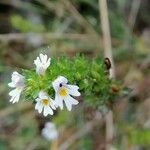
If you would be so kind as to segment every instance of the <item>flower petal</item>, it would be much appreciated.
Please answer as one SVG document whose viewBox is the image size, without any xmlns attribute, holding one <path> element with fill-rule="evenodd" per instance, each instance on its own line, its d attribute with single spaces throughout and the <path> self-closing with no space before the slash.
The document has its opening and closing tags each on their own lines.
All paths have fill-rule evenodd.
<svg viewBox="0 0 150 150">
<path fill-rule="evenodd" d="M 45 64 L 45 68 L 47 69 L 50 65 L 51 58 L 49 58 Z"/>
<path fill-rule="evenodd" d="M 20 86 L 23 87 L 24 87 L 24 76 L 23 76 L 17 72 L 13 72 L 12 74 L 11 81 L 12 79 L 12 83 L 14 83 L 14 86 L 17 87 L 19 86 L 20 88 Z"/>
<path fill-rule="evenodd" d="M 13 102 L 15 98 L 16 97 L 11 97 L 10 101 L 8 102 Z"/>
<path fill-rule="evenodd" d="M 43 105 L 39 102 L 37 102 L 35 106 L 35 109 L 38 110 L 39 113 L 41 113 L 43 109 Z"/>
<path fill-rule="evenodd" d="M 37 66 L 39 66 L 41 62 L 39 57 L 37 57 L 35 61 L 34 59 L 34 64 Z"/>
<path fill-rule="evenodd" d="M 55 103 L 56 107 L 60 107 L 61 111 L 63 108 L 63 100 L 60 96 L 56 94 L 55 97 Z"/>
<path fill-rule="evenodd" d="M 12 103 L 14 103 L 18 102 L 20 98 L 20 94 L 18 93 L 13 100 Z"/>
<path fill-rule="evenodd" d="M 56 102 L 51 99 L 49 103 L 52 109 L 56 110 L 55 103 Z"/>
<path fill-rule="evenodd" d="M 46 63 L 47 59 L 47 57 L 45 57 L 45 54 L 44 56 L 41 52 L 40 55 L 41 63 Z"/>
<path fill-rule="evenodd" d="M 67 78 L 66 78 L 63 76 L 59 76 L 58 79 L 60 82 L 67 84 L 68 81 Z"/>
<path fill-rule="evenodd" d="M 18 89 L 16 89 L 10 92 L 14 93 L 12 95 L 12 96 L 10 100 L 10 102 L 15 103 L 19 101 L 21 93 L 21 91 L 16 92 L 14 91 Z"/>
<path fill-rule="evenodd" d="M 11 82 L 7 85 L 10 87 L 14 88 L 15 86 L 14 82 Z"/>
<path fill-rule="evenodd" d="M 47 63 L 47 55 L 45 53 L 44 57 L 44 61 L 42 62 Z"/>
<path fill-rule="evenodd" d="M 66 106 L 69 111 L 71 111 L 72 107 L 72 105 L 77 105 L 79 102 L 70 96 L 67 96 L 64 101 L 65 101 Z"/>
<path fill-rule="evenodd" d="M 53 115 L 53 111 L 52 110 L 49 106 L 45 106 L 44 109 L 44 113 L 43 111 L 44 116 L 47 116 L 48 114 Z"/>
<path fill-rule="evenodd" d="M 81 95 L 79 91 L 78 92 L 79 87 L 75 85 L 67 85 L 69 94 L 73 96 L 80 96 Z"/>
<path fill-rule="evenodd" d="M 17 95 L 19 91 L 17 88 L 9 92 L 9 96 L 11 96 L 15 97 L 15 95 Z"/>
<path fill-rule="evenodd" d="M 48 99 L 48 97 L 47 95 L 44 91 L 40 91 L 39 94 L 39 98 L 42 99 Z"/>
<path fill-rule="evenodd" d="M 70 99 L 65 99 L 65 103 L 68 110 L 71 111 L 72 107 L 72 105 L 70 101 L 68 100 Z"/>
<path fill-rule="evenodd" d="M 17 72 L 15 70 L 12 74 L 11 81 L 12 79 L 12 82 L 16 81 L 16 79 L 21 75 Z"/>
<path fill-rule="evenodd" d="M 36 98 L 35 100 L 36 102 L 40 102 L 42 100 L 40 98 Z"/>
</svg>

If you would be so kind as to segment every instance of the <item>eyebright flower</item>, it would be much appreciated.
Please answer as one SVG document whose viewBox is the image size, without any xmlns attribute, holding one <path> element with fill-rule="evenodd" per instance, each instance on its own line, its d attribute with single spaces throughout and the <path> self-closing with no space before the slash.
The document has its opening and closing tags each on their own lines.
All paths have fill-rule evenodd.
<svg viewBox="0 0 150 150">
<path fill-rule="evenodd" d="M 60 76 L 55 80 L 54 80 L 52 84 L 55 91 L 55 100 L 56 106 L 60 107 L 60 109 L 63 109 L 63 99 L 65 103 L 68 110 L 71 111 L 72 107 L 72 105 L 77 105 L 79 102 L 71 96 L 80 96 L 80 92 L 78 91 L 79 87 L 75 85 L 70 85 L 68 83 L 67 85 L 68 81 L 65 77 L 61 76 Z"/>
<path fill-rule="evenodd" d="M 54 102 L 45 92 L 41 91 L 40 90 L 38 97 L 35 101 L 37 102 L 35 106 L 35 109 L 38 110 L 39 113 L 41 113 L 43 109 L 43 112 L 44 116 L 47 116 L 48 114 L 53 115 L 53 110 L 55 110 L 56 109 L 54 103 Z"/>
<path fill-rule="evenodd" d="M 41 132 L 42 136 L 49 141 L 54 140 L 58 138 L 58 131 L 56 129 L 55 123 L 54 125 L 52 122 L 48 122 L 46 123 L 45 124 L 45 125 Z"/>
<path fill-rule="evenodd" d="M 19 101 L 19 100 L 21 93 L 23 90 L 25 86 L 24 81 L 24 76 L 23 76 L 17 72 L 13 72 L 12 74 L 11 81 L 8 85 L 9 87 L 16 88 L 14 89 L 13 90 L 9 92 L 9 94 L 11 97 L 10 102 L 14 103 Z"/>
<path fill-rule="evenodd" d="M 34 60 L 34 64 L 36 65 L 36 71 L 38 75 L 44 75 L 46 70 L 50 65 L 51 58 L 48 58 L 47 55 L 43 55 L 42 53 L 39 55 L 40 56 L 35 59 L 37 60 Z"/>
</svg>

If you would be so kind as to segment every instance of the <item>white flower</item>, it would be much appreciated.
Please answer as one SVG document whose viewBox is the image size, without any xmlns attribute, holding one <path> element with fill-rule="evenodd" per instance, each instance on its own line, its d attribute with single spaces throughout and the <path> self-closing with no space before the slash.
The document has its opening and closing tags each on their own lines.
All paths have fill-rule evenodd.
<svg viewBox="0 0 150 150">
<path fill-rule="evenodd" d="M 46 70 L 50 65 L 51 58 L 48 58 L 47 55 L 43 55 L 42 53 L 39 55 L 40 56 L 35 59 L 37 60 L 34 60 L 34 64 L 36 65 L 36 70 L 37 74 L 41 75 L 45 75 L 44 74 Z"/>
<path fill-rule="evenodd" d="M 80 92 L 78 91 L 79 87 L 75 85 L 71 85 L 67 84 L 68 80 L 64 77 L 63 76 L 59 76 L 56 80 L 54 80 L 52 84 L 55 91 L 55 102 L 58 107 L 60 107 L 60 109 L 63 109 L 63 101 L 64 101 L 68 110 L 71 111 L 72 107 L 72 105 L 77 105 L 79 102 L 71 96 L 80 96 Z"/>
<path fill-rule="evenodd" d="M 36 100 L 37 104 L 36 102 L 35 109 L 38 110 L 39 113 L 41 113 L 43 109 L 43 112 L 44 116 L 47 116 L 48 114 L 53 115 L 53 110 L 52 109 L 56 110 L 54 109 L 56 109 L 55 106 L 54 101 L 49 97 L 48 96 L 45 92 L 41 91 L 40 91 L 37 99 Z"/>
<path fill-rule="evenodd" d="M 17 72 L 13 72 L 12 74 L 11 81 L 8 85 L 9 87 L 16 88 L 14 89 L 13 90 L 9 92 L 9 94 L 11 97 L 10 102 L 14 103 L 19 101 L 19 100 L 21 93 L 23 90 L 25 86 L 24 81 L 24 76 L 23 76 Z"/>
<path fill-rule="evenodd" d="M 41 132 L 42 136 L 48 140 L 49 141 L 57 139 L 58 135 L 58 130 L 57 132 L 55 124 L 51 123 L 52 122 L 48 122 L 46 123 L 45 124 L 45 125 Z"/>
</svg>

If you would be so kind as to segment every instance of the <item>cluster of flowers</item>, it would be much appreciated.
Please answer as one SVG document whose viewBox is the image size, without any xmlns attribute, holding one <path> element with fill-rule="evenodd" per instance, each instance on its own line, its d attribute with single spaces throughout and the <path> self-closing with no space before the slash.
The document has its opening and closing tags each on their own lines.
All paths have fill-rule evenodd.
<svg viewBox="0 0 150 150">
<path fill-rule="evenodd" d="M 72 105 L 77 105 L 78 103 L 78 101 L 71 96 L 80 96 L 79 87 L 76 85 L 69 85 L 68 82 L 67 78 L 66 78 L 63 76 L 58 76 L 52 83 L 55 93 L 55 100 L 51 99 L 47 93 L 41 89 L 36 99 L 34 100 L 36 101 L 35 108 L 39 113 L 43 112 L 44 116 L 47 116 L 48 114 L 53 115 L 53 110 L 54 110 L 59 107 L 61 108 L 59 109 L 63 109 L 63 101 L 64 101 L 68 110 L 71 111 L 72 107 Z M 13 90 L 9 92 L 9 94 L 11 97 L 10 102 L 15 103 L 19 101 L 22 91 L 26 88 L 25 81 L 26 80 L 25 77 L 17 72 L 13 72 L 12 74 L 11 81 L 8 85 L 9 87 L 14 88 Z M 36 73 L 40 76 L 44 76 L 45 73 L 48 67 L 50 66 L 51 58 L 48 58 L 47 55 L 45 55 L 41 53 L 34 61 L 34 63 L 36 67 Z"/>
</svg>

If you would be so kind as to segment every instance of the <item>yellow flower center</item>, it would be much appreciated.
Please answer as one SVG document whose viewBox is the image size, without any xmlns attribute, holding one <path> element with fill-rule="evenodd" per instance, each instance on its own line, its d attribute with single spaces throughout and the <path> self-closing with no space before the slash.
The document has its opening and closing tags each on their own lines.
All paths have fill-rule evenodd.
<svg viewBox="0 0 150 150">
<path fill-rule="evenodd" d="M 21 86 L 17 86 L 16 88 L 17 90 L 21 90 L 23 88 Z"/>
<path fill-rule="evenodd" d="M 16 88 L 18 91 L 22 89 L 20 87 L 16 87 Z"/>
<path fill-rule="evenodd" d="M 48 99 L 42 99 L 42 104 L 46 106 L 50 103 L 49 102 Z"/>
<path fill-rule="evenodd" d="M 59 95 L 62 96 L 66 96 L 67 94 L 67 89 L 63 87 L 62 86 L 59 90 Z"/>
</svg>

